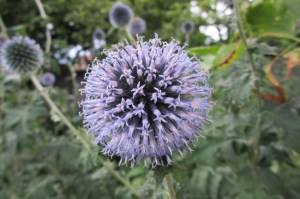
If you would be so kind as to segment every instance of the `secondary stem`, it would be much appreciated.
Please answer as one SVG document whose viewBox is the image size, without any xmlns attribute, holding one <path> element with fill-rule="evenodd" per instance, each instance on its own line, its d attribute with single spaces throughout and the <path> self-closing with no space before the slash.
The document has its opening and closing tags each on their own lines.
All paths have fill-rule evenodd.
<svg viewBox="0 0 300 199">
<path fill-rule="evenodd" d="M 242 24 L 242 19 L 240 13 L 239 6 L 237 0 L 233 0 L 235 14 L 237 19 L 237 23 L 240 35 L 241 38 L 245 46 L 245 47 L 247 50 L 248 57 L 251 65 L 251 67 L 254 73 L 255 73 L 256 68 L 255 65 L 252 54 L 250 53 L 246 38 Z"/>
<path fill-rule="evenodd" d="M 78 87 L 77 81 L 76 80 L 76 76 L 77 76 L 75 71 L 71 63 L 69 61 L 68 63 L 68 68 L 70 73 L 72 84 L 72 88 L 74 99 L 75 100 L 77 99 Z"/>
<path fill-rule="evenodd" d="M 34 74 L 31 74 L 30 78 L 37 89 L 46 101 L 50 107 L 52 111 L 56 113 L 60 118 L 64 124 L 68 127 L 75 136 L 78 137 L 81 142 L 87 150 L 91 150 L 91 147 L 87 140 L 82 135 L 71 123 L 64 115 L 56 105 L 50 97 L 44 90 L 43 86 L 41 85 L 39 81 Z M 99 163 L 100 163 L 105 167 L 106 167 L 108 171 L 126 187 L 137 197 L 139 198 L 139 195 L 135 188 L 130 185 L 130 183 L 117 172 L 107 163 L 101 158 L 99 156 L 97 159 Z"/>
<path fill-rule="evenodd" d="M 45 92 L 42 85 L 41 85 L 39 81 L 34 74 L 31 74 L 30 78 L 37 89 L 41 94 L 48 104 L 52 110 L 52 111 L 56 113 L 65 125 L 71 130 L 74 135 L 76 135 L 85 147 L 85 148 L 90 149 L 90 146 L 86 139 L 82 136 L 82 135 L 70 122 L 64 115 L 52 100 L 48 94 L 48 93 Z"/>
<path fill-rule="evenodd" d="M 6 27 L 3 20 L 1 14 L 0 16 L 0 25 L 1 31 L 3 35 L 3 36 L 7 38 L 8 37 Z"/>
<path fill-rule="evenodd" d="M 173 185 L 172 175 L 171 174 L 167 174 L 165 177 L 165 178 L 167 185 L 170 197 L 170 199 L 176 199 L 175 191 Z"/>
<path fill-rule="evenodd" d="M 188 44 L 189 44 L 189 33 L 185 33 L 185 43 Z"/>
<path fill-rule="evenodd" d="M 134 45 L 136 45 L 135 39 L 134 38 L 131 34 L 127 28 L 125 28 L 126 33 L 128 36 L 130 40 L 130 43 Z"/>
<path fill-rule="evenodd" d="M 46 38 L 45 51 L 47 54 L 50 50 L 51 46 L 51 34 L 50 30 L 46 27 Z M 35 2 L 39 11 L 40 15 L 43 19 L 47 19 L 47 16 L 42 3 L 41 0 L 35 0 Z"/>
</svg>

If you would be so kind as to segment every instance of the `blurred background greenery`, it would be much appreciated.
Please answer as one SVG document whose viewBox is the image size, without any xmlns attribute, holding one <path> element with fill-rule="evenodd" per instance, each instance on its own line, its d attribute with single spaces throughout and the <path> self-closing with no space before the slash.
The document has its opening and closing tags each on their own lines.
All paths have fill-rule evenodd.
<svg viewBox="0 0 300 199">
<path fill-rule="evenodd" d="M 210 72 L 210 82 L 214 90 L 212 100 L 216 103 L 210 114 L 211 122 L 206 125 L 204 134 L 206 138 L 197 140 L 193 153 L 186 153 L 184 158 L 175 158 L 174 166 L 167 168 L 159 168 L 157 172 L 142 167 L 128 168 L 124 166 L 118 167 L 118 158 L 114 157 L 109 163 L 132 184 L 143 198 L 169 198 L 165 184 L 157 185 L 161 178 L 157 173 L 172 172 L 177 198 L 190 199 L 275 199 L 300 198 L 300 71 L 299 67 L 300 63 L 300 4 L 299 0 L 238 0 L 235 7 L 232 0 L 122 0 L 123 3 L 131 7 L 135 15 L 143 18 L 147 24 L 145 39 L 153 38 L 155 32 L 164 40 L 178 39 L 183 45 L 186 36 L 180 30 L 182 21 L 192 21 L 195 25 L 195 31 L 190 36 L 188 50 L 191 56 L 196 55 L 202 62 L 203 67 Z M 108 170 L 96 161 L 96 156 L 101 156 L 100 149 L 95 147 L 90 151 L 86 150 L 61 122 L 58 116 L 52 112 L 26 76 L 7 75 L 2 72 L 0 76 L 0 100 L 1 104 L 0 137 L 0 198 L 21 198 L 136 198 L 118 180 L 112 177 Z M 75 126 L 84 134 L 82 119 L 78 114 L 79 88 L 87 66 L 95 56 L 102 58 L 101 50 L 119 42 L 123 42 L 127 37 L 124 30 L 113 28 L 108 19 L 108 12 L 115 1 L 101 0 L 42 0 L 47 17 L 41 17 L 34 0 L 0 0 L 0 7 L 2 36 L 25 35 L 35 39 L 44 49 L 46 38 L 45 30 L 47 26 L 52 38 L 50 51 L 45 53 L 45 63 L 37 73 L 52 72 L 56 77 L 55 85 L 45 89 Z M 99 28 L 106 32 L 105 44 L 99 49 L 94 49 L 92 35 Z"/>
</svg>

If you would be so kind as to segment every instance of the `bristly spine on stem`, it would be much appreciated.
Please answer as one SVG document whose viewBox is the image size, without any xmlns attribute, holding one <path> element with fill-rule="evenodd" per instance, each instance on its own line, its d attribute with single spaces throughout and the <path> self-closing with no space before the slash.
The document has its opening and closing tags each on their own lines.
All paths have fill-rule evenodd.
<svg viewBox="0 0 300 199">
<path fill-rule="evenodd" d="M 247 39 L 245 34 L 244 31 L 242 24 L 242 19 L 240 13 L 239 5 L 237 0 L 233 0 L 234 10 L 234 12 L 236 17 L 238 28 L 240 35 L 241 38 L 243 42 L 247 52 L 248 58 L 250 62 L 252 72 L 255 77 L 257 77 L 257 73 L 255 63 L 251 52 L 247 43 Z M 255 85 L 256 89 L 255 93 L 259 94 L 260 87 L 258 81 L 257 83 L 257 79 Z"/>
</svg>

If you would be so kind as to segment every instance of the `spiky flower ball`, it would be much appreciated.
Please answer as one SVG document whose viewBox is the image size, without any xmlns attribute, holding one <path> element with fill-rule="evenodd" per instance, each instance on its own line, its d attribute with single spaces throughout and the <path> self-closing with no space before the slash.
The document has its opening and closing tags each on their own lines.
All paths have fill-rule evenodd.
<svg viewBox="0 0 300 199">
<path fill-rule="evenodd" d="M 135 35 L 133 36 L 139 35 L 143 35 L 141 34 L 145 33 L 146 29 L 146 24 L 145 20 L 139 17 L 134 17 L 131 21 L 127 28 L 130 34 Z"/>
<path fill-rule="evenodd" d="M 99 49 L 105 46 L 106 42 L 105 43 L 105 38 L 106 36 L 104 31 L 102 30 L 96 30 L 95 32 L 94 30 L 93 37 L 93 43 L 94 49 Z"/>
<path fill-rule="evenodd" d="M 102 30 L 97 30 L 93 32 L 93 40 L 104 40 L 106 35 L 105 36 L 105 32 Z"/>
<path fill-rule="evenodd" d="M 116 27 L 125 27 L 130 21 L 133 16 L 133 13 L 131 9 L 126 5 L 122 3 L 119 2 L 114 4 L 109 13 L 109 19 L 111 24 Z"/>
<path fill-rule="evenodd" d="M 11 72 L 24 73 L 28 73 L 33 71 L 37 69 L 42 65 L 43 61 L 43 54 L 42 50 L 38 44 L 33 40 L 27 37 L 16 36 L 11 39 L 6 41 L 1 48 L 0 54 L 1 58 L 0 58 L 2 66 L 3 66 L 5 71 Z"/>
<path fill-rule="evenodd" d="M 0 49 L 2 45 L 3 45 L 6 40 L 6 38 L 4 37 L 5 36 L 0 33 Z"/>
<path fill-rule="evenodd" d="M 193 22 L 189 21 L 184 21 L 186 22 L 182 22 L 181 25 L 181 31 L 186 34 L 190 34 L 194 32 L 195 28 L 195 26 Z"/>
<path fill-rule="evenodd" d="M 189 146 L 201 133 L 202 127 L 207 118 L 207 113 L 211 104 L 209 100 L 211 89 L 207 82 L 207 74 L 202 70 L 199 62 L 195 57 L 190 58 L 185 50 L 174 40 L 169 43 L 161 41 L 157 36 L 145 43 L 140 36 L 136 45 L 119 46 L 112 50 L 104 52 L 107 57 L 101 61 L 95 60 L 86 75 L 84 88 L 80 91 L 85 96 L 85 100 L 80 103 L 82 107 L 82 114 L 87 131 L 95 136 L 95 143 L 103 146 L 103 153 L 111 156 L 116 155 L 121 157 L 120 164 L 130 162 L 132 166 L 143 161 L 146 166 L 150 162 L 153 167 L 160 165 L 170 165 L 172 153 L 178 152 L 183 156 L 183 148 L 191 150 Z"/>
<path fill-rule="evenodd" d="M 48 87 L 46 86 L 51 86 L 55 83 L 56 79 L 54 74 L 50 72 L 45 72 L 47 73 L 42 74 L 40 78 L 40 81 L 42 85 Z"/>
</svg>

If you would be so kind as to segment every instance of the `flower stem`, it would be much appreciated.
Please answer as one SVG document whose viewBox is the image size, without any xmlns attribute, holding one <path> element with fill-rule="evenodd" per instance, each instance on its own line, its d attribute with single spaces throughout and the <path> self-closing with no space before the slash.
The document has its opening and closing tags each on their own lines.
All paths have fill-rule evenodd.
<svg viewBox="0 0 300 199">
<path fill-rule="evenodd" d="M 125 28 L 126 33 L 128 36 L 130 40 L 130 43 L 134 45 L 136 45 L 135 39 L 134 38 L 131 34 L 127 28 Z"/>
<path fill-rule="evenodd" d="M 233 0 L 235 16 L 236 16 L 238 28 L 240 35 L 241 38 L 244 44 L 247 51 L 248 56 L 251 66 L 252 70 L 255 71 L 256 69 L 252 54 L 253 53 L 250 53 L 246 38 L 242 24 L 242 19 L 240 13 L 239 6 L 237 0 Z"/>
<path fill-rule="evenodd" d="M 189 35 L 190 37 L 189 33 L 185 33 L 185 43 L 188 44 L 189 44 Z"/>
<path fill-rule="evenodd" d="M 50 30 L 46 27 L 46 38 L 45 51 L 46 53 L 50 52 L 51 44 L 51 39 L 52 41 L 51 34 Z M 47 16 L 42 3 L 41 0 L 35 0 L 36 5 L 39 11 L 40 15 L 43 19 L 47 19 Z"/>
<path fill-rule="evenodd" d="M 170 199 L 176 199 L 175 191 L 173 185 L 172 175 L 171 174 L 167 174 L 165 177 L 165 178 L 167 185 L 169 193 Z"/>
<path fill-rule="evenodd" d="M 1 32 L 6 39 L 8 37 L 6 27 L 1 15 L 0 16 L 0 24 Z"/>
<path fill-rule="evenodd" d="M 42 96 L 46 101 L 50 107 L 52 111 L 56 113 L 64 123 L 71 131 L 76 137 L 78 137 L 81 142 L 87 150 L 91 150 L 91 147 L 87 140 L 84 137 L 71 123 L 64 115 L 56 105 L 50 97 L 44 90 L 43 86 L 41 85 L 39 81 L 33 73 L 32 73 L 30 77 L 33 83 Z M 131 186 L 129 182 L 116 171 L 107 163 L 100 157 L 97 158 L 97 159 L 99 163 L 100 163 L 117 179 L 126 187 L 139 199 L 139 195 L 135 188 Z"/>
<path fill-rule="evenodd" d="M 255 77 L 257 77 L 256 70 L 256 68 L 254 60 L 251 52 L 250 51 L 249 47 L 247 43 L 247 39 L 245 34 L 244 31 L 242 24 L 242 19 L 240 13 L 238 2 L 237 0 L 233 0 L 234 10 L 235 15 L 237 20 L 238 29 L 240 34 L 240 36 L 243 42 L 247 52 L 248 58 L 250 62 L 252 73 L 253 73 Z M 259 95 L 259 89 L 260 91 L 259 85 L 256 80 L 256 82 L 255 87 L 256 85 L 256 90 L 258 93 Z"/>
<path fill-rule="evenodd" d="M 76 73 L 74 69 L 72 64 L 69 61 L 68 63 L 68 68 L 70 73 L 72 84 L 72 88 L 74 99 L 75 100 L 77 99 L 78 89 L 78 85 L 76 79 L 77 74 Z"/>
<path fill-rule="evenodd" d="M 34 74 L 31 74 L 30 78 L 37 89 L 46 101 L 50 107 L 52 111 L 56 113 L 65 125 L 71 130 L 74 135 L 76 135 L 85 147 L 85 148 L 90 149 L 90 146 L 86 139 L 82 136 L 82 135 L 70 122 L 64 115 L 56 105 L 50 97 L 44 90 L 42 85 L 41 85 L 39 81 Z"/>
<path fill-rule="evenodd" d="M 99 157 L 98 160 L 99 162 L 103 164 L 104 168 L 105 166 L 107 170 L 117 179 L 121 182 L 122 182 L 124 186 L 128 188 L 128 189 L 132 191 L 132 192 L 137 198 L 141 198 L 136 188 L 132 187 L 128 180 L 127 180 L 124 178 L 117 172 L 107 163 L 103 161 L 103 159 Z"/>
</svg>

